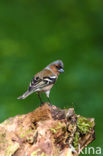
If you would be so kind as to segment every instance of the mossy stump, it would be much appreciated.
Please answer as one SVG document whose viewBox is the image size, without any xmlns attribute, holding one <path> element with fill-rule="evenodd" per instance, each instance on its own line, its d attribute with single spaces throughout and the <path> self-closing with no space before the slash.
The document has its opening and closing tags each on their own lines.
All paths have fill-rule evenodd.
<svg viewBox="0 0 103 156">
<path fill-rule="evenodd" d="M 44 104 L 44 105 L 38 108 L 32 112 L 24 115 L 18 115 L 7 120 L 0 124 L 0 156 L 75 156 L 79 155 L 82 149 L 84 148 L 95 139 L 95 133 L 94 129 L 95 123 L 93 118 L 89 119 L 86 118 L 79 115 L 76 115 L 73 108 L 69 108 L 68 110 L 64 110 L 60 109 L 53 105 L 52 106 L 47 103 Z"/>
</svg>

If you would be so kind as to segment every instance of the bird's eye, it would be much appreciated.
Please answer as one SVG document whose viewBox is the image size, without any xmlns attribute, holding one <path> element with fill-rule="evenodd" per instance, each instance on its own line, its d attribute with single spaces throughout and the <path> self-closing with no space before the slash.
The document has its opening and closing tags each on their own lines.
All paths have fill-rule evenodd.
<svg viewBox="0 0 103 156">
<path fill-rule="evenodd" d="M 61 69 L 63 67 L 59 66 L 56 66 L 57 69 Z"/>
<path fill-rule="evenodd" d="M 36 77 L 36 80 L 40 79 L 38 78 L 40 77 Z"/>
</svg>

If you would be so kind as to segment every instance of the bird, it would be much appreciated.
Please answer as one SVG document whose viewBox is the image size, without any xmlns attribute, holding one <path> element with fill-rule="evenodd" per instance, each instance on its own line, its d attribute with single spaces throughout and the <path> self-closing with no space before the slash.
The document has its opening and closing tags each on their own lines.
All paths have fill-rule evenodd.
<svg viewBox="0 0 103 156">
<path fill-rule="evenodd" d="M 43 92 L 45 92 L 45 93 L 47 97 L 49 102 L 50 102 L 49 95 L 50 95 L 50 91 L 53 86 L 56 82 L 56 81 L 58 78 L 59 74 L 64 72 L 64 65 L 62 61 L 63 60 L 57 60 L 51 63 L 42 70 L 36 74 L 35 74 L 30 83 L 28 89 L 23 95 L 18 97 L 17 99 L 24 99 L 28 97 L 30 95 L 35 92 L 37 93 L 41 103 L 42 106 L 43 102 L 41 98 L 41 95 L 39 95 Z"/>
</svg>

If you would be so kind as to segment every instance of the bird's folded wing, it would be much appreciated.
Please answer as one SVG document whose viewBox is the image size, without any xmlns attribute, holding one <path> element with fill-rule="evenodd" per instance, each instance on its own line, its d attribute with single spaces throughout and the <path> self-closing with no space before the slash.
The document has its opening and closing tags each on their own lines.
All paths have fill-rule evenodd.
<svg viewBox="0 0 103 156">
<path fill-rule="evenodd" d="M 39 91 L 43 89 L 45 87 L 55 83 L 56 79 L 57 78 L 53 75 L 49 77 L 47 76 L 43 77 L 42 79 L 38 77 L 34 77 L 31 82 L 29 87 L 29 91 L 36 90 L 34 91 Z"/>
</svg>

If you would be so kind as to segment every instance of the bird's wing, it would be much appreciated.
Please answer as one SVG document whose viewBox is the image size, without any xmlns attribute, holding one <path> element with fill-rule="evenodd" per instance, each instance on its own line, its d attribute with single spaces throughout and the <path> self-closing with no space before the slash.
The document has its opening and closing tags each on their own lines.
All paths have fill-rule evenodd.
<svg viewBox="0 0 103 156">
<path fill-rule="evenodd" d="M 29 91 L 40 91 L 45 87 L 55 83 L 57 78 L 56 77 L 52 72 L 46 69 L 42 71 L 34 76 L 29 86 Z"/>
</svg>

